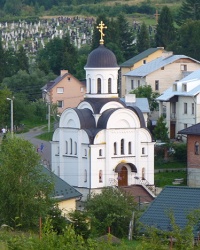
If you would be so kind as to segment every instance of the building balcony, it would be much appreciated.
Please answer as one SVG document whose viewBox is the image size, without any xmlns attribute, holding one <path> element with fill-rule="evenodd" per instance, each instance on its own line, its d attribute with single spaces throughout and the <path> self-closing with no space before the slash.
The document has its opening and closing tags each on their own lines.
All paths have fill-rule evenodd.
<svg viewBox="0 0 200 250">
<path fill-rule="evenodd" d="M 174 112 L 170 113 L 170 120 L 174 120 L 172 121 L 176 120 L 176 113 L 172 113 Z"/>
</svg>

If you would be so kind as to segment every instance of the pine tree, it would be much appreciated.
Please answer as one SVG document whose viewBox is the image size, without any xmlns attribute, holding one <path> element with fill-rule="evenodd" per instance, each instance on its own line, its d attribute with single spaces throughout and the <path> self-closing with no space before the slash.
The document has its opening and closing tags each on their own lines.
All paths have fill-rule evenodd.
<svg viewBox="0 0 200 250">
<path fill-rule="evenodd" d="M 175 30 L 173 22 L 173 18 L 169 8 L 166 6 L 164 6 L 159 17 L 156 31 L 155 38 L 156 46 L 158 47 L 162 47 L 167 48 L 175 39 Z"/>
<path fill-rule="evenodd" d="M 140 53 L 144 51 L 150 47 L 150 41 L 149 34 L 146 24 L 143 22 L 141 26 L 141 28 L 137 36 L 137 42 L 136 44 L 137 48 L 137 52 Z"/>
<path fill-rule="evenodd" d="M 200 20 L 200 0 L 185 0 L 180 8 L 179 13 L 177 16 L 177 22 L 179 25 L 184 24 L 186 19 L 196 20 Z"/>
</svg>

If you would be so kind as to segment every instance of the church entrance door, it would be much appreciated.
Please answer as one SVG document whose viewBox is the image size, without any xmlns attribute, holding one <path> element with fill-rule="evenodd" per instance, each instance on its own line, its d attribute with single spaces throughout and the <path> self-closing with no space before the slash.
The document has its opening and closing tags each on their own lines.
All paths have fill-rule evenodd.
<svg viewBox="0 0 200 250">
<path fill-rule="evenodd" d="M 126 167 L 124 165 L 121 169 L 121 170 L 118 174 L 118 186 L 128 186 L 128 172 Z"/>
</svg>

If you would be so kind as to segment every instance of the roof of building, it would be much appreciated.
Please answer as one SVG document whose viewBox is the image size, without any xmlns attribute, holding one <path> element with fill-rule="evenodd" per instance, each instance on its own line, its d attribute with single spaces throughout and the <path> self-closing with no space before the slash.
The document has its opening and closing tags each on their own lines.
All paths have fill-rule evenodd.
<svg viewBox="0 0 200 250">
<path fill-rule="evenodd" d="M 147 57 L 153 53 L 161 49 L 162 48 L 150 48 L 133 57 L 121 64 L 120 63 L 120 67 L 130 67 L 132 66 L 139 61 Z"/>
<path fill-rule="evenodd" d="M 200 123 L 198 123 L 189 127 L 179 131 L 178 134 L 193 135 L 200 135 Z"/>
<path fill-rule="evenodd" d="M 184 228 L 187 223 L 187 215 L 196 209 L 200 209 L 200 188 L 195 188 L 183 186 L 166 186 L 150 205 L 140 218 L 141 223 L 147 226 L 153 226 L 159 229 L 166 231 L 171 231 L 172 227 L 170 221 L 169 215 L 171 212 L 175 219 L 175 222 L 179 227 Z"/>
<path fill-rule="evenodd" d="M 125 98 L 120 98 L 126 105 L 127 107 L 131 106 L 129 107 L 133 107 L 135 106 L 139 108 L 143 113 L 148 113 L 150 112 L 148 100 L 147 98 L 137 98 L 136 97 L 135 102 L 125 102 Z"/>
<path fill-rule="evenodd" d="M 147 63 L 125 74 L 125 76 L 133 76 L 144 77 L 153 72 L 159 69 L 176 61 L 180 59 L 186 58 L 184 59 L 189 59 L 198 63 L 200 63 L 200 62 L 190 57 L 183 55 L 173 55 L 166 57 L 162 57 L 162 56 Z"/>
<path fill-rule="evenodd" d="M 194 96 L 200 93 L 200 85 L 196 86 L 192 89 L 189 91 L 175 91 L 174 92 L 173 87 L 168 88 L 167 90 L 163 92 L 164 93 L 157 98 L 155 98 L 159 101 L 167 101 L 174 96 Z M 177 83 L 191 82 L 200 79 L 200 70 L 197 70 L 191 73 L 190 74 L 179 81 Z"/>
<path fill-rule="evenodd" d="M 58 200 L 58 201 L 67 200 L 80 197 L 83 195 L 71 186 L 62 179 L 45 167 L 43 165 L 43 173 L 44 173 L 49 176 L 52 180 L 54 185 L 54 193 L 52 194 L 52 198 L 54 198 Z"/>
<path fill-rule="evenodd" d="M 103 45 L 100 45 L 100 46 L 92 51 L 89 55 L 87 59 L 87 64 L 86 62 L 85 68 L 103 68 L 107 67 L 111 68 L 115 67 L 114 68 L 118 67 L 117 60 L 115 54 L 110 50 Z"/>
</svg>

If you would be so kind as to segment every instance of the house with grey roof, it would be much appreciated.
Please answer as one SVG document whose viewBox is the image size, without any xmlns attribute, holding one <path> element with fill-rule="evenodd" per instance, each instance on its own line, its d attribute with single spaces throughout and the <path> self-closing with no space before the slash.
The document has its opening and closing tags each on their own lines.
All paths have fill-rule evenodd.
<svg viewBox="0 0 200 250">
<path fill-rule="evenodd" d="M 185 129 L 200 122 L 200 116 L 198 115 L 200 112 L 200 69 L 190 74 L 179 81 L 173 82 L 171 87 L 170 87 L 160 96 L 156 99 L 159 103 L 159 116 L 163 115 L 167 124 L 169 131 L 169 137 L 172 139 L 176 138 L 178 134 L 178 131 Z"/>
<path fill-rule="evenodd" d="M 136 89 L 140 86 L 149 85 L 151 86 L 153 91 L 161 94 L 170 87 L 172 83 L 180 80 L 190 73 L 200 68 L 200 62 L 190 57 L 183 55 L 173 55 L 169 53 L 165 53 L 160 57 L 151 61 L 151 62 L 145 64 L 125 74 L 126 80 L 126 89 L 128 93 L 132 90 Z"/>
<path fill-rule="evenodd" d="M 51 196 L 52 198 L 56 200 L 57 203 L 59 208 L 62 210 L 63 214 L 64 215 L 65 215 L 70 212 L 75 210 L 76 208 L 76 203 L 82 196 L 82 194 L 73 187 L 69 185 L 69 184 L 62 179 L 51 171 L 45 167 L 43 167 L 42 172 L 43 170 L 43 173 L 50 177 L 51 181 L 52 181 L 54 186 L 54 190 Z"/>
<path fill-rule="evenodd" d="M 172 224 L 170 220 L 170 212 L 174 216 L 176 225 L 182 229 L 186 227 L 188 220 L 188 215 L 196 209 L 200 209 L 200 188 L 194 188 L 183 186 L 166 186 L 161 192 L 154 200 L 147 209 L 142 215 L 139 220 L 143 225 L 157 228 L 157 229 L 169 232 L 173 230 Z M 195 228 L 196 230 L 200 230 L 196 227 Z"/>
<path fill-rule="evenodd" d="M 200 140 L 200 123 L 194 124 L 196 125 L 191 126 L 179 131 L 178 134 L 180 134 L 182 136 L 186 136 L 187 138 L 187 185 L 191 187 L 200 187 Z"/>
<path fill-rule="evenodd" d="M 135 69 L 161 56 L 162 56 L 163 53 L 167 53 L 166 52 L 163 47 L 159 47 L 155 48 L 150 48 L 133 57 L 119 65 L 120 66 L 119 79 L 120 96 L 123 97 L 127 94 L 130 93 L 126 90 L 125 75 L 126 73 Z"/>
</svg>

